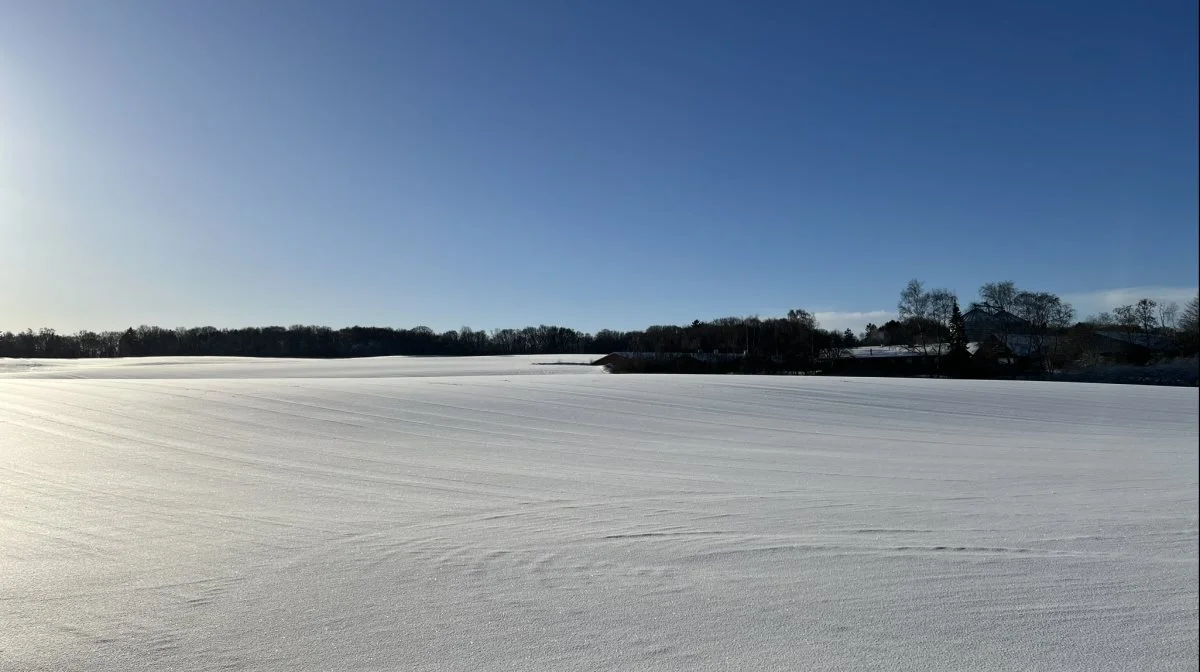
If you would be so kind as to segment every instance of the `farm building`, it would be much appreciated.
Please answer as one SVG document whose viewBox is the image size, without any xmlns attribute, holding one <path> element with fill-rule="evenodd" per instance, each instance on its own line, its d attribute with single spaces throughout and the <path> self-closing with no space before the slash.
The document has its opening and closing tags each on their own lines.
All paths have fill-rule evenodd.
<svg viewBox="0 0 1200 672">
<path fill-rule="evenodd" d="M 983 307 L 975 306 L 963 313 L 967 340 L 971 342 L 981 342 L 993 336 L 1007 340 L 1008 336 L 1027 335 L 1034 331 L 1032 325 L 1026 320 L 1004 310 L 990 310 Z"/>
<path fill-rule="evenodd" d="M 1105 330 L 1095 332 L 1090 339 L 1089 347 L 1090 353 L 1109 359 L 1134 363 L 1144 363 L 1157 356 L 1165 354 L 1172 354 L 1175 349 L 1170 341 L 1164 335 L 1127 330 Z"/>
<path fill-rule="evenodd" d="M 947 343 L 925 345 L 869 346 L 827 351 L 823 355 L 827 372 L 850 375 L 902 376 L 909 375 L 926 375 L 938 373 L 942 368 L 943 360 L 951 351 L 951 345 Z M 969 355 L 978 348 L 978 343 L 969 343 L 967 348 Z"/>
</svg>

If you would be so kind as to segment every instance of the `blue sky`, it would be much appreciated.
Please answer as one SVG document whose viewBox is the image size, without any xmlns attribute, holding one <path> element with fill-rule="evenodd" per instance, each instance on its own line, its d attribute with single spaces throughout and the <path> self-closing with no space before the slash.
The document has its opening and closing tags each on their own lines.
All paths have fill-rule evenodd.
<svg viewBox="0 0 1200 672">
<path fill-rule="evenodd" d="M 807 308 L 838 328 L 886 317 L 909 277 L 957 290 L 965 304 L 982 282 L 1011 279 L 1021 287 L 1063 293 L 1086 315 L 1130 294 L 1186 301 L 1197 286 L 1197 6 L 1194 0 L 995 2 L 479 2 L 8 2 L 0 0 L 0 329 L 316 323 L 488 328 L 553 322 L 592 331 Z"/>
</svg>

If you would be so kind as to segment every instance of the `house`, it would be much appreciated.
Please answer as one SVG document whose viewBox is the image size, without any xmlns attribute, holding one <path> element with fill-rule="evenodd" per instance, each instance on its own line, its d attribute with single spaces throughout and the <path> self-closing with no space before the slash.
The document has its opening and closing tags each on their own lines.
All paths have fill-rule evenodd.
<svg viewBox="0 0 1200 672">
<path fill-rule="evenodd" d="M 1145 363 L 1156 356 L 1171 353 L 1174 349 L 1173 345 L 1164 335 L 1130 330 L 1102 330 L 1094 333 L 1088 344 L 1091 354 L 1110 359 L 1135 363 Z"/>
<path fill-rule="evenodd" d="M 1011 372 L 1014 368 L 1030 362 L 1031 340 L 1027 337 L 1008 337 L 1008 344 L 1000 336 L 992 335 L 979 342 L 972 342 L 971 355 L 971 368 L 974 374 L 988 376 L 997 375 L 1003 372 Z"/>
<path fill-rule="evenodd" d="M 924 345 L 869 346 L 831 350 L 822 353 L 822 358 L 826 363 L 826 369 L 829 373 L 853 375 L 892 376 L 938 374 L 943 368 L 943 358 L 951 353 L 952 347 L 948 342 Z M 968 353 L 973 353 L 979 344 L 970 342 L 967 347 Z"/>
<path fill-rule="evenodd" d="M 1044 330 L 1040 330 L 1027 320 L 1005 310 L 976 305 L 963 314 L 967 341 L 981 344 L 973 356 L 978 365 L 982 364 L 985 369 L 1003 365 L 1019 369 L 1029 369 L 1044 365 L 1060 347 L 1061 343 L 1057 334 Z"/>
<path fill-rule="evenodd" d="M 965 325 L 966 337 L 969 342 L 982 342 L 993 336 L 997 336 L 1006 341 L 1008 336 L 1021 335 L 1027 336 L 1035 331 L 1032 324 L 1028 321 L 1002 309 L 995 310 L 976 305 L 962 314 Z"/>
</svg>

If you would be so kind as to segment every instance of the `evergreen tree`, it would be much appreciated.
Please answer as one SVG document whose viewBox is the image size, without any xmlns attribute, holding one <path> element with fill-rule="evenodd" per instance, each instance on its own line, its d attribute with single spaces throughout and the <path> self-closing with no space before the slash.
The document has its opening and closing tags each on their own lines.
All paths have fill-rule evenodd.
<svg viewBox="0 0 1200 672">
<path fill-rule="evenodd" d="M 945 365 L 946 371 L 950 376 L 961 377 L 968 375 L 970 363 L 970 354 L 967 348 L 967 340 L 965 320 L 956 301 L 953 302 L 950 321 L 950 351 L 946 358 Z"/>
<path fill-rule="evenodd" d="M 960 347 L 965 351 L 967 342 L 965 319 L 959 308 L 956 300 L 952 308 L 950 323 L 951 333 L 951 344 L 952 348 L 956 348 Z"/>
</svg>

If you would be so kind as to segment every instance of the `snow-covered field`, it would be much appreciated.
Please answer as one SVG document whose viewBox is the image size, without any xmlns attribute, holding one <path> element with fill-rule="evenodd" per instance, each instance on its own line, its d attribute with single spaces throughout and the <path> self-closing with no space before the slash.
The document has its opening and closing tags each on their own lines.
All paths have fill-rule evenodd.
<svg viewBox="0 0 1200 672">
<path fill-rule="evenodd" d="M 83 362 L 0 360 L 0 670 L 1193 670 L 1197 669 L 1198 390 L 1055 383 L 781 377 L 610 376 L 582 366 L 538 366 L 583 357 L 337 360 L 166 359 Z"/>
</svg>

